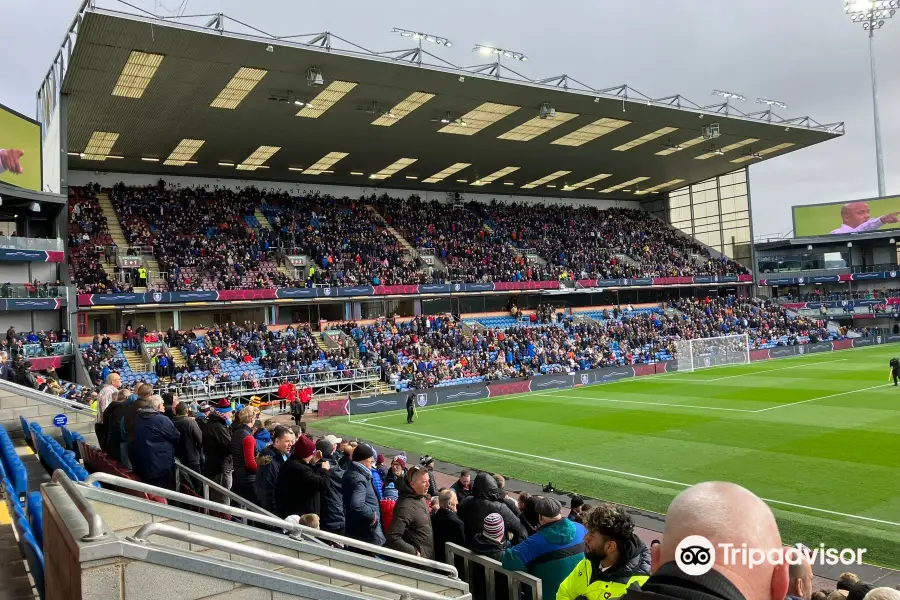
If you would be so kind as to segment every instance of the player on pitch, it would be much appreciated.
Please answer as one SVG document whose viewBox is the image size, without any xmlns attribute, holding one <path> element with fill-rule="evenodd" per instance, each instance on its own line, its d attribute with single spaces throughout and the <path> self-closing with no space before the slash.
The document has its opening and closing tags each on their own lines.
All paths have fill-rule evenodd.
<svg viewBox="0 0 900 600">
<path fill-rule="evenodd" d="M 889 364 L 891 368 L 891 377 L 890 377 L 893 381 L 894 386 L 898 386 L 898 379 L 900 379 L 900 359 L 895 357 L 890 360 Z"/>
<path fill-rule="evenodd" d="M 408 395 L 406 403 L 407 417 L 407 423 L 409 424 L 413 423 L 413 419 L 415 415 L 415 395 L 416 394 L 412 393 Z"/>
</svg>

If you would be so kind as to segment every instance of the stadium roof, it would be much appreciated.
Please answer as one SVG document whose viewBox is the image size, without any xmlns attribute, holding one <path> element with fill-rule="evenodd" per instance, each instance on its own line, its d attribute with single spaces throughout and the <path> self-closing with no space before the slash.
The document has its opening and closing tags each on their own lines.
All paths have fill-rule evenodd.
<svg viewBox="0 0 900 600">
<path fill-rule="evenodd" d="M 62 90 L 67 96 L 69 169 L 203 176 L 451 191 L 592 198 L 641 199 L 718 175 L 843 135 L 843 124 L 820 125 L 807 117 L 787 120 L 768 112 L 745 115 L 727 104 L 701 107 L 678 95 L 653 101 L 626 86 L 596 91 L 567 77 L 539 81 L 498 77 L 450 65 L 418 65 L 391 55 L 334 49 L 329 34 L 306 43 L 161 20 L 157 18 L 93 8 L 88 4 L 77 23 L 77 39 L 67 64 Z M 712 141 L 703 139 L 701 127 L 718 122 L 722 136 Z M 319 69 L 324 85 L 309 86 L 308 69 Z M 555 118 L 540 119 L 539 109 L 546 102 L 555 110 Z"/>
</svg>

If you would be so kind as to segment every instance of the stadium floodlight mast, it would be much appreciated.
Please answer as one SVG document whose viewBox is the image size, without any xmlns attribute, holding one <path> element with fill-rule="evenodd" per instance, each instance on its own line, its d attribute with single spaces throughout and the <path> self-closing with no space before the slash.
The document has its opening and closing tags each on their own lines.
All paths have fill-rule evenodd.
<svg viewBox="0 0 900 600">
<path fill-rule="evenodd" d="M 884 197 L 886 193 L 885 186 L 880 121 L 878 103 L 874 46 L 874 31 L 883 27 L 886 21 L 893 17 L 900 5 L 900 0 L 845 0 L 845 11 L 854 23 L 863 23 L 863 29 L 868 31 L 874 119 L 876 150 L 876 161 L 879 197 Z"/>
<path fill-rule="evenodd" d="M 389 53 L 397 53 L 396 59 L 401 60 L 408 60 L 421 66 L 422 62 L 423 54 L 433 55 L 423 50 L 423 41 L 446 47 L 452 47 L 452 43 L 448 38 L 436 35 L 418 31 L 394 27 L 392 33 L 411 38 L 417 41 L 417 48 L 394 51 Z"/>
<path fill-rule="evenodd" d="M 472 51 L 487 56 L 493 55 L 496 59 L 495 62 L 469 68 L 474 72 L 491 75 L 499 79 L 501 72 L 501 58 L 524 62 L 529 59 L 525 54 L 520 52 L 482 44 L 476 44 Z"/>
</svg>

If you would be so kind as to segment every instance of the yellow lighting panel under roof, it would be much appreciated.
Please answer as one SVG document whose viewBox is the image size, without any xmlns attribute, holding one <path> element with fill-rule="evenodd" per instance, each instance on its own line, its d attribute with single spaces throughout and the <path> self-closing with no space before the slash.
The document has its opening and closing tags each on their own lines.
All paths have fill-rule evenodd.
<svg viewBox="0 0 900 600">
<path fill-rule="evenodd" d="M 345 152 L 330 152 L 317 161 L 305 170 L 303 174 L 318 175 L 330 170 L 333 165 L 347 156 L 349 154 Z"/>
<path fill-rule="evenodd" d="M 318 118 L 327 111 L 339 101 L 348 93 L 357 86 L 357 83 L 337 80 L 333 81 L 301 109 L 295 116 L 310 118 Z"/>
<path fill-rule="evenodd" d="M 454 122 L 447 124 L 437 131 L 444 133 L 463 135 L 472 135 L 495 123 L 519 110 L 520 107 L 516 106 L 487 102 L 470 111 Z"/>
<path fill-rule="evenodd" d="M 246 159 L 236 166 L 236 170 L 248 170 L 253 171 L 259 168 L 269 168 L 264 166 L 264 163 L 282 148 L 278 147 L 272 146 L 261 146 L 256 150 Z"/>
<path fill-rule="evenodd" d="M 94 131 L 84 151 L 81 155 L 81 158 L 88 160 L 105 161 L 120 134 L 111 132 Z"/>
<path fill-rule="evenodd" d="M 678 144 L 674 147 L 668 147 L 661 151 L 654 153 L 658 156 L 667 156 L 682 150 L 704 142 L 706 138 L 700 136 Z"/>
<path fill-rule="evenodd" d="M 609 188 L 600 191 L 600 193 L 610 193 L 619 190 L 623 189 L 631 185 L 645 181 L 650 177 L 638 177 L 633 179 Z"/>
<path fill-rule="evenodd" d="M 190 139 L 186 138 L 181 140 L 176 147 L 163 163 L 164 165 L 173 166 L 183 166 L 193 159 L 194 155 L 205 142 L 205 140 Z"/>
<path fill-rule="evenodd" d="M 671 133 L 678 130 L 677 128 L 671 127 L 665 127 L 640 137 L 636 139 L 616 147 L 612 150 L 623 152 L 634 148 L 645 143 Z"/>
<path fill-rule="evenodd" d="M 498 136 L 498 139 L 517 141 L 529 141 L 550 130 L 578 116 L 578 114 L 557 112 L 553 118 L 547 118 L 535 117 L 507 132 Z"/>
<path fill-rule="evenodd" d="M 794 143 L 783 143 L 760 151 L 754 154 L 746 155 L 729 162 L 737 164 L 749 161 L 755 159 L 760 159 L 764 156 L 794 146 Z"/>
<path fill-rule="evenodd" d="M 608 118 L 602 118 L 594 122 L 553 141 L 552 144 L 571 146 L 577 147 L 614 131 L 631 123 L 630 121 Z"/>
<path fill-rule="evenodd" d="M 477 180 L 473 182 L 472 186 L 483 186 L 493 182 L 497 179 L 505 176 L 520 169 L 520 167 L 511 167 L 506 167 Z"/>
<path fill-rule="evenodd" d="M 137 99 L 141 97 L 154 76 L 164 57 L 160 54 L 147 53 L 135 50 L 131 53 L 122 70 L 111 95 Z"/>
<path fill-rule="evenodd" d="M 637 191 L 636 194 L 641 195 L 656 192 L 664 188 L 676 185 L 681 183 L 685 180 L 681 179 L 674 179 L 664 183 L 642 190 Z"/>
<path fill-rule="evenodd" d="M 380 116 L 371 123 L 372 125 L 389 127 L 415 110 L 419 108 L 435 96 L 434 94 L 423 92 L 414 92 L 405 99 L 397 104 L 386 114 Z"/>
<path fill-rule="evenodd" d="M 381 180 L 386 179 L 403 169 L 417 161 L 419 159 L 413 158 L 401 158 L 378 172 L 371 175 L 370 179 L 377 179 Z"/>
<path fill-rule="evenodd" d="M 210 106 L 216 108 L 235 109 L 263 78 L 267 74 L 266 70 L 247 67 L 241 67 L 213 101 Z"/>
<path fill-rule="evenodd" d="M 560 170 L 539 179 L 533 181 L 522 186 L 522 189 L 532 189 L 539 186 L 569 174 L 572 171 L 564 170 Z"/>
<path fill-rule="evenodd" d="M 613 176 L 610 174 L 600 174 L 595 176 L 573 184 L 566 185 L 562 188 L 564 192 L 565 191 L 570 191 L 582 188 L 596 182 L 607 178 Z"/>
<path fill-rule="evenodd" d="M 424 183 L 437 183 L 472 165 L 469 163 L 459 162 L 453 164 L 439 172 L 423 180 Z"/>
<path fill-rule="evenodd" d="M 705 153 L 694 158 L 698 160 L 705 160 L 714 156 L 735 150 L 744 146 L 760 141 L 756 138 L 750 138 L 722 147 L 718 152 L 714 151 Z"/>
</svg>

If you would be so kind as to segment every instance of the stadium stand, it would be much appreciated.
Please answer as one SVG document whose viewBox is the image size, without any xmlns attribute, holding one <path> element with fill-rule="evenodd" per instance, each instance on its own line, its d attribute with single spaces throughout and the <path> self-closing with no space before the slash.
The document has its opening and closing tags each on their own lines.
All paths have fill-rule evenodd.
<svg viewBox="0 0 900 600">
<path fill-rule="evenodd" d="M 347 286 L 416 284 L 443 281 L 470 282 L 542 281 L 560 279 L 617 278 L 747 274 L 746 268 L 726 258 L 712 259 L 707 249 L 644 212 L 628 209 L 563 208 L 549 205 L 483 204 L 472 202 L 452 208 L 434 201 L 371 196 L 356 201 L 317 195 L 294 197 L 249 187 L 236 192 L 220 188 L 168 188 L 163 184 L 138 188 L 118 184 L 108 192 L 129 244 L 152 249 L 168 291 L 242 289 L 312 285 Z M 117 270 L 100 259 L 108 233 L 86 245 L 92 231 L 106 232 L 109 228 L 96 200 L 97 188 L 72 188 L 73 208 L 70 212 L 72 271 L 81 291 L 96 293 L 122 291 L 122 286 L 108 278 Z M 274 255 L 276 249 L 310 258 L 309 271 L 294 279 L 280 269 Z M 434 253 L 441 267 L 427 272 L 424 264 L 404 249 L 406 244 Z M 272 229 L 263 225 L 254 214 L 259 209 Z M 390 226 L 402 236 L 399 240 L 384 225 Z"/>
</svg>

